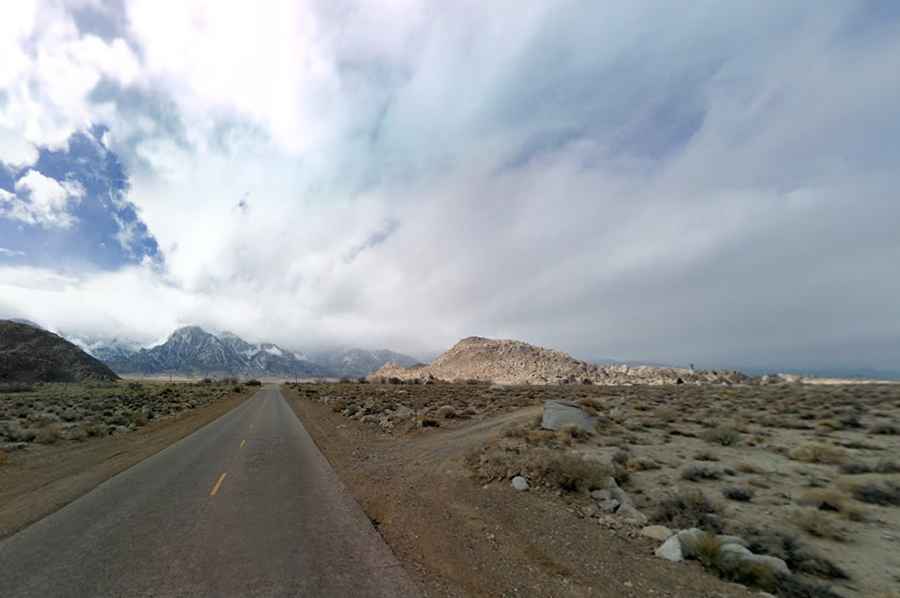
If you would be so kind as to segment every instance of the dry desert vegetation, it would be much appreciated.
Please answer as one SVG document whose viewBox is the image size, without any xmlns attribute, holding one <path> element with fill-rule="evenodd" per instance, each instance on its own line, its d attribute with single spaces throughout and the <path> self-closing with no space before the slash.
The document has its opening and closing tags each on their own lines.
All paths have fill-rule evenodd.
<svg viewBox="0 0 900 598">
<path fill-rule="evenodd" d="M 0 453 L 7 454 L 38 445 L 49 445 L 68 440 L 81 441 L 130 432 L 142 427 L 155 420 L 174 416 L 184 411 L 204 406 L 243 388 L 236 380 L 216 381 L 209 380 L 194 384 L 129 381 L 107 382 L 11 384 L 0 385 Z"/>
<path fill-rule="evenodd" d="M 354 432 L 354 442 L 373 444 L 353 448 L 357 461 L 374 460 L 379 436 L 412 446 L 425 441 L 431 454 L 454 455 L 471 486 L 505 493 L 508 509 L 519 503 L 513 498 L 529 494 L 589 523 L 580 533 L 592 535 L 612 534 L 656 559 L 678 561 L 678 567 L 701 566 L 711 575 L 780 596 L 896 596 L 900 582 L 900 384 L 812 385 L 803 384 L 616 386 L 587 385 L 504 386 L 481 383 L 387 383 L 289 384 L 298 400 L 323 405 L 350 425 L 370 432 Z M 552 407 L 576 416 L 555 426 L 545 413 Z M 388 488 L 392 476 L 380 481 Z"/>
</svg>

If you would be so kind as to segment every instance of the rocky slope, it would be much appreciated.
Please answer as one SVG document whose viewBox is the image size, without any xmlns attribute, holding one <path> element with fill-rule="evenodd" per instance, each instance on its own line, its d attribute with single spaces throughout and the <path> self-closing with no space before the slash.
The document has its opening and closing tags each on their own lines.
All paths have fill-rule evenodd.
<svg viewBox="0 0 900 598">
<path fill-rule="evenodd" d="M 611 384 L 737 383 L 749 381 L 748 377 L 738 372 L 694 371 L 684 368 L 618 365 L 597 365 L 575 359 L 566 353 L 513 340 L 497 340 L 478 337 L 470 337 L 462 340 L 427 366 L 403 367 L 397 364 L 388 364 L 369 377 L 375 380 L 395 377 L 404 380 L 420 380 L 435 379 L 449 381 L 475 380 L 503 384 L 555 384 L 576 383 Z"/>
<path fill-rule="evenodd" d="M 57 335 L 32 325 L 5 320 L 0 320 L 0 383 L 17 382 L 73 382 L 89 380 L 114 380 L 119 378 L 109 367 L 83 351 L 74 344 Z"/>
<path fill-rule="evenodd" d="M 205 375 L 282 376 L 288 377 L 328 376 L 327 370 L 291 352 L 270 343 L 252 344 L 231 333 L 227 332 L 218 337 L 196 326 L 187 326 L 174 331 L 164 343 L 148 349 L 142 349 L 127 357 L 110 361 L 109 365 L 119 373 Z"/>
</svg>

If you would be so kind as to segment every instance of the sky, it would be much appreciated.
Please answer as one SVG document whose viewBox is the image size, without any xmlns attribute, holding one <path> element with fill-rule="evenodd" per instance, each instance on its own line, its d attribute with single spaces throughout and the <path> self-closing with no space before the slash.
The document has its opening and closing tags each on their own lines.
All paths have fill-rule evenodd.
<svg viewBox="0 0 900 598">
<path fill-rule="evenodd" d="M 564 350 L 583 358 L 612 358 L 714 367 L 793 369 L 866 368 L 900 371 L 900 4 L 886 0 L 679 2 L 333 0 L 251 3 L 72 0 L 45 2 L 20 0 L 0 8 L 0 313 L 78 334 L 157 341 L 179 326 L 193 324 L 299 348 L 348 345 L 432 355 L 468 335 L 515 338 Z"/>
</svg>

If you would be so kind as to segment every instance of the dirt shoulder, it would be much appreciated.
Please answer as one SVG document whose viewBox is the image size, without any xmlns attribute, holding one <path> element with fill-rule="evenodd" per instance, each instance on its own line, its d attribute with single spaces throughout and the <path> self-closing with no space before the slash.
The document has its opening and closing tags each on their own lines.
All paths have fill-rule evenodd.
<svg viewBox="0 0 900 598">
<path fill-rule="evenodd" d="M 284 388 L 284 394 L 324 454 L 406 568 L 428 596 L 672 596 L 709 597 L 753 595 L 747 589 L 706 575 L 696 563 L 671 563 L 653 557 L 654 542 L 634 537 L 633 531 L 608 529 L 538 492 L 512 492 L 504 483 L 480 485 L 469 476 L 463 465 L 464 454 L 507 426 L 533 418 L 540 408 L 531 406 L 445 429 L 424 429 L 399 436 L 389 435 L 335 413 L 327 405 L 303 398 L 297 390 Z"/>
<path fill-rule="evenodd" d="M 185 437 L 233 409 L 254 393 L 245 392 L 234 394 L 173 416 L 156 420 L 133 432 L 82 441 L 67 441 L 48 446 L 37 446 L 10 454 L 6 463 L 0 466 L 0 540 L 61 508 L 115 475 Z"/>
</svg>

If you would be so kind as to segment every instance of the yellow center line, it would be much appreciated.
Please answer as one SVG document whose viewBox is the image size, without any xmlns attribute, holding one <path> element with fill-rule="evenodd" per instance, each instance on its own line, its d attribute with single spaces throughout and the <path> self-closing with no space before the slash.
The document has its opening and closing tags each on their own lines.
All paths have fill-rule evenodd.
<svg viewBox="0 0 900 598">
<path fill-rule="evenodd" d="M 242 449 L 245 446 L 246 442 L 245 438 L 244 440 L 241 441 L 240 446 Z"/>
<path fill-rule="evenodd" d="M 211 497 L 216 495 L 222 483 L 227 475 L 227 471 L 226 473 L 222 473 L 213 487 L 210 492 Z"/>
</svg>

